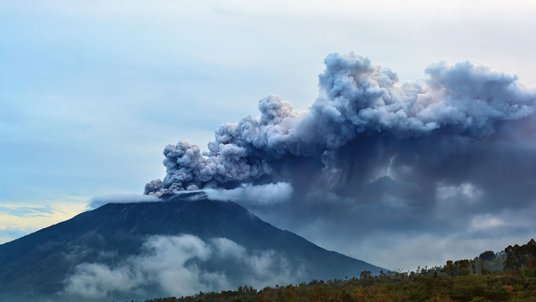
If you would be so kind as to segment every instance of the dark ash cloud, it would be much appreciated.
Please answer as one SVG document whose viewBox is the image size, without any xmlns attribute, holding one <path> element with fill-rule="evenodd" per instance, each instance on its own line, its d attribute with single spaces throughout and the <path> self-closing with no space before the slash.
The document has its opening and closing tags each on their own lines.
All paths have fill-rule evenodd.
<svg viewBox="0 0 536 302">
<path fill-rule="evenodd" d="M 260 118 L 247 117 L 235 124 L 231 123 L 222 126 L 215 132 L 215 140 L 209 143 L 209 152 L 201 152 L 197 146 L 184 142 L 167 146 L 164 151 L 167 174 L 161 185 L 157 180 L 147 186 L 146 193 L 187 190 L 209 187 L 235 186 L 244 182 L 253 182 L 263 177 L 277 174 L 277 168 L 290 157 L 316 158 L 324 175 L 336 174 L 337 168 L 331 165 L 338 152 L 350 145 L 360 148 L 371 140 L 379 144 L 405 142 L 409 140 L 428 137 L 438 137 L 455 142 L 457 147 L 462 148 L 474 141 L 482 140 L 494 134 L 501 125 L 508 121 L 516 121 L 532 115 L 535 94 L 519 87 L 514 76 L 491 72 L 486 68 L 463 63 L 452 66 L 441 64 L 426 68 L 427 78 L 424 82 L 399 83 L 396 74 L 387 69 L 372 65 L 367 58 L 354 55 L 342 56 L 334 53 L 326 58 L 326 70 L 320 76 L 320 95 L 307 113 L 297 113 L 289 103 L 276 96 L 269 96 L 259 102 Z"/>
<path fill-rule="evenodd" d="M 203 189 L 233 189 L 244 185 L 251 186 L 285 182 L 292 186 L 292 196 L 289 202 L 260 203 L 248 206 L 260 216 L 277 225 L 289 228 L 330 248 L 339 248 L 355 257 L 359 240 L 368 240 L 381 234 L 395 235 L 424 234 L 431 238 L 448 235 L 452 238 L 473 228 L 475 238 L 498 226 L 516 229 L 516 236 L 524 232 L 530 234 L 536 223 L 528 221 L 514 227 L 511 220 L 512 214 L 533 208 L 536 194 L 536 124 L 534 111 L 536 92 L 522 87 L 514 76 L 497 72 L 466 62 L 453 65 L 439 64 L 426 68 L 426 78 L 421 81 L 401 83 L 391 70 L 374 65 L 366 58 L 352 54 L 348 55 L 331 54 L 325 59 L 326 69 L 319 77 L 319 96 L 307 111 L 299 112 L 278 96 L 268 96 L 259 102 L 260 118 L 246 117 L 236 123 L 225 124 L 218 129 L 206 152 L 186 142 L 167 146 L 164 151 L 167 174 L 163 181 L 153 181 L 146 186 L 145 193 L 158 196 L 164 193 Z M 355 246 L 342 245 L 349 238 L 355 238 Z"/>
</svg>

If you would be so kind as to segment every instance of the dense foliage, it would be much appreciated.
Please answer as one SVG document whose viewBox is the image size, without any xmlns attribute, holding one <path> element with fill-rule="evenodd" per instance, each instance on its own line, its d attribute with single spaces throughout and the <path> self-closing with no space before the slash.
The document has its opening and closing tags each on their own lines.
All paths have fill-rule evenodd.
<svg viewBox="0 0 536 302">
<path fill-rule="evenodd" d="M 418 301 L 469 301 L 473 302 L 494 301 L 536 301 L 536 242 L 532 240 L 523 246 L 508 246 L 503 252 L 496 254 L 489 251 L 482 253 L 479 257 L 469 260 L 449 261 L 442 267 L 420 269 L 416 272 L 390 273 L 373 276 L 367 272 L 361 273 L 360 277 L 345 280 L 317 281 L 295 285 L 268 287 L 259 291 L 247 286 L 241 287 L 234 291 L 225 291 L 218 293 L 200 293 L 194 296 L 178 298 L 160 298 L 146 302 L 180 302 L 259 301 L 320 301 L 324 302 L 339 301 L 343 302 L 358 301 L 383 301 L 387 302 Z"/>
</svg>

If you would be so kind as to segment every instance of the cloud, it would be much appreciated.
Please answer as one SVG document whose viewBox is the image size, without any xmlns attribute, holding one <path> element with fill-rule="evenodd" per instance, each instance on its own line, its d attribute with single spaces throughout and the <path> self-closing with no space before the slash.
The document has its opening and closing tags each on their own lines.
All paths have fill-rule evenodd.
<svg viewBox="0 0 536 302">
<path fill-rule="evenodd" d="M 106 195 L 94 197 L 89 201 L 87 207 L 90 209 L 95 209 L 103 205 L 110 203 L 130 203 L 153 202 L 159 202 L 163 200 L 155 196 L 144 195 L 134 194 L 113 194 L 111 195 Z"/>
<path fill-rule="evenodd" d="M 293 190 L 292 186 L 288 183 L 284 182 L 280 182 L 276 183 L 272 183 L 259 185 L 246 184 L 233 189 L 203 189 L 209 199 L 225 201 L 235 201 L 253 206 L 280 203 L 289 201 L 292 196 Z"/>
<path fill-rule="evenodd" d="M 472 202 L 480 198 L 481 194 L 480 190 L 469 183 L 463 183 L 458 185 L 442 186 L 438 186 L 436 194 L 436 199 L 440 201 L 451 200 L 468 200 L 468 202 Z"/>
<path fill-rule="evenodd" d="M 89 298 L 104 298 L 112 291 L 125 291 L 130 290 L 138 284 L 142 280 L 138 280 L 127 267 L 123 267 L 113 270 L 105 264 L 83 263 L 76 267 L 76 274 L 70 279 L 65 292 Z"/>
<path fill-rule="evenodd" d="M 146 293 L 149 288 L 158 288 L 157 294 L 161 294 L 178 296 L 189 295 L 202 291 L 216 291 L 235 288 L 240 285 L 248 284 L 257 287 L 262 287 L 270 284 L 291 282 L 299 278 L 299 271 L 292 270 L 290 265 L 283 256 L 274 251 L 249 251 L 240 245 L 226 238 L 215 238 L 205 241 L 193 235 L 183 235 L 179 236 L 151 236 L 144 244 L 142 253 L 128 258 L 116 265 L 100 263 L 83 263 L 77 266 L 72 276 L 67 279 L 63 295 L 76 296 L 92 299 L 101 299 L 109 296 L 113 293 L 133 296 L 137 293 Z"/>
<path fill-rule="evenodd" d="M 48 201 L 41 203 L 2 202 L 2 206 L 0 206 L 0 244 L 28 234 L 42 228 L 71 218 L 84 210 L 84 206 L 82 201 L 83 197 L 68 196 L 61 199 L 66 201 Z"/>
<path fill-rule="evenodd" d="M 470 228 L 474 230 L 486 230 L 490 229 L 499 228 L 505 225 L 505 222 L 499 217 L 493 215 L 489 215 L 485 214 L 487 215 L 477 215 L 472 218 L 470 224 Z"/>
</svg>

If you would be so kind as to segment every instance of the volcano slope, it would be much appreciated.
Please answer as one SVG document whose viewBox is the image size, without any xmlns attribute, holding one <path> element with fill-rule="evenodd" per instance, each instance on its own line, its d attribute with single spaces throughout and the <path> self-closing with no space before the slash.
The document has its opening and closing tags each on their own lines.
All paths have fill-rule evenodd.
<svg viewBox="0 0 536 302">
<path fill-rule="evenodd" d="M 27 301 L 49 299 L 55 301 L 110 299 L 138 299 L 166 295 L 182 296 L 202 291 L 231 289 L 241 285 L 263 286 L 358 276 L 363 270 L 378 274 L 382 268 L 320 247 L 289 231 L 279 229 L 260 219 L 243 207 L 235 203 L 210 200 L 203 194 L 169 196 L 161 202 L 125 203 L 110 203 L 13 241 L 0 245 L 0 300 Z"/>
</svg>

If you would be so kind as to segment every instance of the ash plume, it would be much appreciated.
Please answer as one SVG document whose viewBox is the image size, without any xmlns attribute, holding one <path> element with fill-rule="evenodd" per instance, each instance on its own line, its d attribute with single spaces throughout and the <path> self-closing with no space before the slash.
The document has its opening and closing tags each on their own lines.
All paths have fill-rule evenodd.
<svg viewBox="0 0 536 302">
<path fill-rule="evenodd" d="M 248 116 L 236 123 L 225 124 L 215 131 L 215 140 L 208 144 L 208 151 L 202 152 L 199 147 L 185 142 L 169 145 L 164 150 L 166 175 L 163 181 L 155 180 L 146 185 L 145 194 L 161 195 L 166 193 L 207 188 L 233 188 L 241 185 L 285 181 L 306 191 L 320 190 L 342 193 L 357 190 L 366 194 L 363 184 L 368 184 L 383 167 L 389 164 L 392 178 L 414 178 L 458 156 L 469 156 L 490 142 L 498 144 L 503 140 L 516 139 L 515 127 L 522 127 L 524 120 L 533 119 L 535 93 L 521 87 L 515 76 L 500 73 L 466 62 L 450 66 L 443 63 L 427 68 L 425 81 L 400 83 L 395 73 L 388 69 L 373 65 L 367 58 L 352 54 L 347 55 L 331 54 L 325 60 L 326 69 L 319 77 L 319 96 L 307 112 L 299 112 L 278 96 L 269 96 L 259 101 L 260 116 L 256 118 Z M 448 170 L 431 182 L 448 181 Z"/>
<path fill-rule="evenodd" d="M 463 258 L 480 252 L 479 246 L 496 248 L 534 236 L 536 208 L 536 122 L 535 110 L 536 92 L 521 85 L 515 76 L 498 72 L 466 62 L 450 65 L 442 63 L 427 67 L 422 81 L 400 82 L 393 71 L 373 64 L 366 58 L 356 55 L 331 54 L 325 60 L 326 69 L 319 77 L 319 96 L 305 112 L 297 111 L 279 96 L 268 96 L 259 102 L 260 117 L 246 117 L 236 123 L 225 124 L 218 129 L 206 152 L 185 142 L 167 146 L 164 151 L 167 174 L 163 181 L 153 181 L 146 186 L 145 193 L 155 195 L 202 190 L 214 198 L 236 201 L 273 224 L 293 231 L 323 246 L 394 269 L 401 268 L 397 259 L 430 259 L 424 262 L 407 263 L 403 270 L 425 264 L 434 265 L 447 261 L 444 257 Z M 407 241 L 417 245 L 416 249 L 406 248 Z"/>
</svg>

